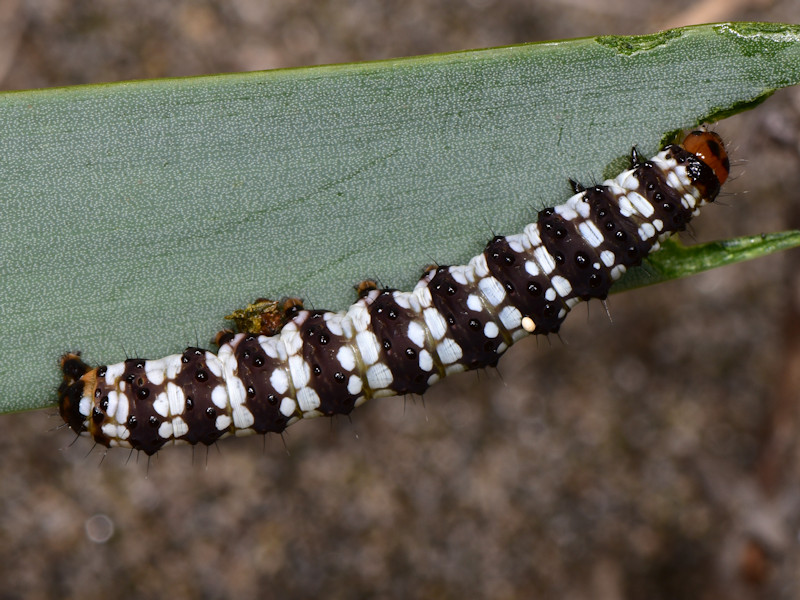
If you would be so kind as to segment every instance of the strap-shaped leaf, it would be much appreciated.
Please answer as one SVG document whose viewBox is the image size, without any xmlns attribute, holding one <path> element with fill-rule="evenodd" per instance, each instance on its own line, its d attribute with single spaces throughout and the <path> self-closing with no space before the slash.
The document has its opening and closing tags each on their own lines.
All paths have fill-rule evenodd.
<svg viewBox="0 0 800 600">
<path fill-rule="evenodd" d="M 655 151 L 667 133 L 731 114 L 762 102 L 774 89 L 800 82 L 800 27 L 774 24 L 725 24 L 687 28 L 634 38 L 602 37 L 358 64 L 0 94 L 0 342 L 6 354 L 0 364 L 0 409 L 8 411 L 52 405 L 58 380 L 57 361 L 63 351 L 81 349 L 89 362 L 114 362 L 131 355 L 156 357 L 195 343 L 206 346 L 226 314 L 259 296 L 301 295 L 313 306 L 341 309 L 353 300 L 351 285 L 368 276 L 395 287 L 410 288 L 426 263 L 461 263 L 480 250 L 492 232 L 515 233 L 543 207 L 568 197 L 567 178 L 600 179 L 619 170 L 632 143 L 647 155 Z"/>
</svg>

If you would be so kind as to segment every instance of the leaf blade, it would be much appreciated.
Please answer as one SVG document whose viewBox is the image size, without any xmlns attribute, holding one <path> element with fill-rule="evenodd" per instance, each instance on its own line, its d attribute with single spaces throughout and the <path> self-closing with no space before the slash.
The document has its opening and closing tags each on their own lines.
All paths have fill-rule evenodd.
<svg viewBox="0 0 800 600">
<path fill-rule="evenodd" d="M 189 343 L 204 344 L 223 323 L 222 316 L 259 296 L 302 295 L 315 305 L 340 310 L 353 299 L 348 284 L 369 276 L 403 289 L 412 286 L 422 266 L 431 262 L 460 263 L 481 250 L 490 229 L 509 234 L 535 218 L 536 209 L 567 198 L 566 178 L 608 176 L 619 170 L 631 143 L 651 154 L 666 133 L 758 103 L 776 88 L 800 82 L 800 29 L 770 24 L 727 24 L 679 29 L 655 37 L 582 39 L 359 64 L 10 93 L 0 96 L 0 192 L 4 206 L 0 260 L 0 339 L 12 355 L 0 364 L 0 411 L 52 405 L 60 353 L 83 348 L 90 362 L 114 362 L 129 353 L 152 356 L 176 352 Z"/>
</svg>

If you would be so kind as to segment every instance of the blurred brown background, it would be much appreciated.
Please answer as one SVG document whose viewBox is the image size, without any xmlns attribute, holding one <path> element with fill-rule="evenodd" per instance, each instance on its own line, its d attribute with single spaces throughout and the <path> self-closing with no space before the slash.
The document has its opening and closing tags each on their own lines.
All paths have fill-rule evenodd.
<svg viewBox="0 0 800 600">
<path fill-rule="evenodd" d="M 281 438 L 226 440 L 211 449 L 169 448 L 150 461 L 118 450 L 105 455 L 57 428 L 55 410 L 0 417 L 0 598 L 220 598 L 225 597 L 448 598 L 800 598 L 800 501 L 797 406 L 800 393 L 800 252 L 792 252 L 611 298 L 612 324 L 599 303 L 577 309 L 558 340 L 527 340 L 510 351 L 497 372 L 463 374 L 436 386 L 423 400 L 383 399 L 361 407 L 348 419 L 301 422 Z M 588 35 L 648 33 L 671 26 L 722 20 L 800 21 L 800 7 L 795 0 L 643 2 L 639 0 L 424 1 L 95 0 L 0 0 L 0 88 L 17 89 L 366 60 Z M 800 90 L 789 88 L 752 111 L 721 123 L 717 128 L 730 143 L 735 167 L 721 207 L 708 209 L 693 231 L 698 240 L 800 227 L 799 160 Z"/>
</svg>

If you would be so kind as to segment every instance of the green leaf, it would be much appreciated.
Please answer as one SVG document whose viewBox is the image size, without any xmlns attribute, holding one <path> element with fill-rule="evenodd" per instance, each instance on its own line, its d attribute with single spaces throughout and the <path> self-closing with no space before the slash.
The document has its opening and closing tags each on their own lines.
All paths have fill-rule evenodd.
<svg viewBox="0 0 800 600">
<path fill-rule="evenodd" d="M 661 250 L 650 255 L 646 261 L 644 268 L 636 269 L 629 272 L 613 286 L 612 292 L 619 292 L 679 278 L 685 277 L 711 269 L 761 257 L 783 250 L 800 246 L 800 230 L 791 230 L 777 233 L 747 236 L 727 240 L 715 241 L 686 247 L 679 240 L 672 238 L 663 242 Z"/>
<path fill-rule="evenodd" d="M 6 355 L 0 365 L 0 410 L 11 411 L 53 405 L 58 380 L 57 361 L 63 351 L 80 349 L 89 363 L 110 363 L 131 355 L 157 356 L 181 350 L 187 343 L 205 345 L 224 323 L 223 316 L 260 296 L 301 295 L 313 306 L 342 309 L 354 299 L 350 285 L 368 277 L 402 289 L 412 286 L 426 263 L 462 263 L 482 248 L 491 231 L 517 233 L 543 205 L 562 202 L 568 195 L 566 178 L 599 179 L 620 170 L 631 145 L 653 154 L 668 133 L 755 106 L 776 89 L 800 82 L 800 27 L 788 25 L 738 23 L 686 28 L 643 37 L 609 37 L 527 45 L 370 63 L 9 93 L 0 95 L 0 244 L 0 341 Z"/>
</svg>

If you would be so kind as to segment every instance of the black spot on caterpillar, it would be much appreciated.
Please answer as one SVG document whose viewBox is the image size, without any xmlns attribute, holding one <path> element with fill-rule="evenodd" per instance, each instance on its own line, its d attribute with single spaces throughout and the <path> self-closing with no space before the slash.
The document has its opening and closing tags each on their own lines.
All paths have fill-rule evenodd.
<svg viewBox="0 0 800 600">
<path fill-rule="evenodd" d="M 720 136 L 700 129 L 690 133 L 680 145 L 670 145 L 646 162 L 632 150 L 632 168 L 601 184 L 586 189 L 576 185 L 576 194 L 560 205 L 540 210 L 537 222 L 529 224 L 521 234 L 494 237 L 482 252 L 464 265 L 429 268 L 412 291 L 381 289 L 367 281 L 361 286 L 359 299 L 345 311 L 305 310 L 297 299 L 279 303 L 262 299 L 234 316 L 241 332 L 220 336 L 218 354 L 191 346 L 182 353 L 155 360 L 132 359 L 113 365 L 90 368 L 76 353 L 61 357 L 63 382 L 59 389 L 59 413 L 76 433 L 90 435 L 100 445 L 127 447 L 153 454 L 166 443 L 211 444 L 223 436 L 279 432 L 301 418 L 348 413 L 370 398 L 423 393 L 432 383 L 451 373 L 493 366 L 508 347 L 523 336 L 556 332 L 572 307 L 580 301 L 606 297 L 613 282 L 659 246 L 659 242 L 685 227 L 701 206 L 715 199 L 729 172 L 729 162 Z"/>
</svg>

